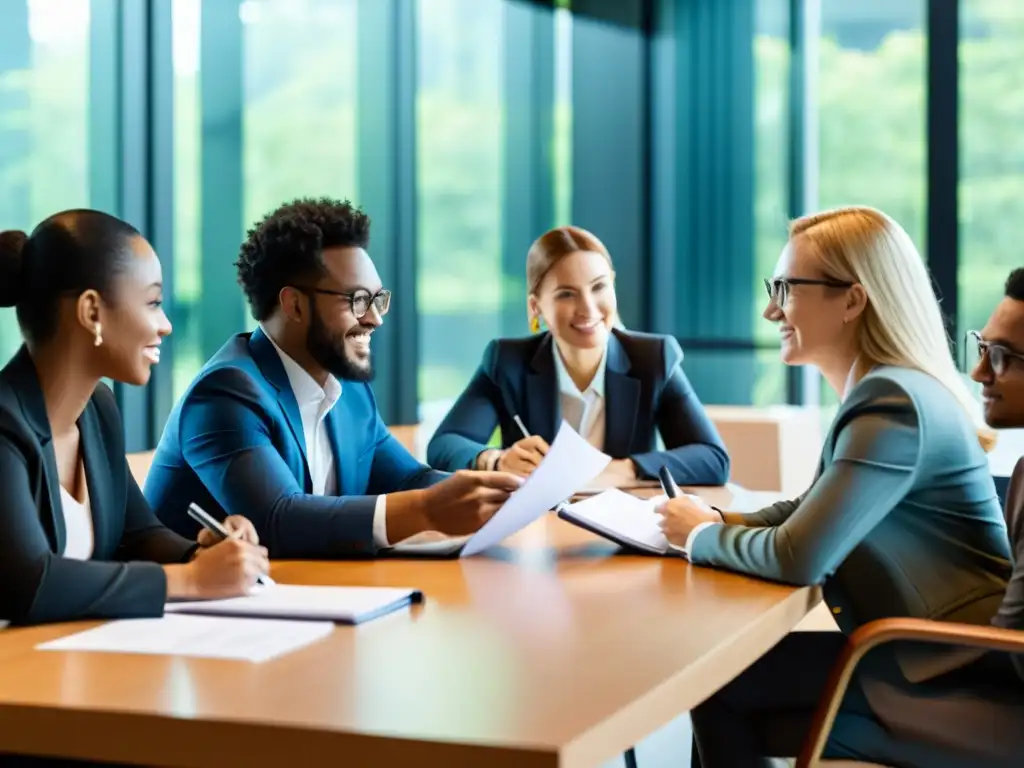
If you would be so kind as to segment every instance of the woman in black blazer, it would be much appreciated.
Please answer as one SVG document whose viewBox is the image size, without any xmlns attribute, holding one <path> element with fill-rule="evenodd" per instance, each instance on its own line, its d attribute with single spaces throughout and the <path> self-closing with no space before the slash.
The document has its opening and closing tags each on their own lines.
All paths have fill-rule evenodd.
<svg viewBox="0 0 1024 768">
<path fill-rule="evenodd" d="M 101 378 L 144 386 L 159 355 L 160 340 L 172 330 L 161 306 L 161 267 L 148 242 L 131 225 L 98 211 L 76 210 L 56 214 L 40 224 L 30 236 L 18 231 L 0 232 L 0 306 L 13 306 L 26 343 L 0 372 L 0 585 L 0 621 L 24 624 L 82 619 L 161 616 L 167 599 L 227 597 L 244 594 L 267 569 L 266 551 L 257 545 L 251 523 L 240 517 L 225 522 L 236 535 L 220 544 L 205 532 L 198 542 L 183 539 L 161 525 L 150 510 L 127 466 L 121 422 L 113 394 Z"/>
<path fill-rule="evenodd" d="M 613 269 L 608 249 L 592 234 L 577 227 L 561 227 L 544 234 L 532 246 L 527 257 L 528 309 L 533 337 L 495 340 L 487 347 L 481 366 L 428 445 L 428 463 L 441 470 L 496 469 L 526 476 L 539 464 L 563 419 L 591 443 L 614 459 L 595 484 L 609 486 L 657 478 L 659 469 L 666 465 L 679 485 L 721 485 L 729 478 L 729 460 L 725 447 L 682 370 L 682 352 L 674 337 L 622 331 L 618 318 Z M 497 427 L 501 433 L 501 449 L 489 449 L 488 442 Z M 656 450 L 656 433 L 660 432 L 666 450 Z M 540 334 L 542 320 L 549 330 Z"/>
</svg>

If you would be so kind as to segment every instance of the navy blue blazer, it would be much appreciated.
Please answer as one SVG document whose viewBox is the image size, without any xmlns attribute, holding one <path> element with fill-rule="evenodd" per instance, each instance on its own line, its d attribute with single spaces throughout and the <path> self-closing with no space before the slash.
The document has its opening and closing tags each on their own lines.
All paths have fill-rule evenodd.
<svg viewBox="0 0 1024 768">
<path fill-rule="evenodd" d="M 661 466 L 667 466 L 678 484 L 691 485 L 722 485 L 728 480 L 730 464 L 726 448 L 682 370 L 682 350 L 673 337 L 613 329 L 608 343 L 605 379 L 605 452 L 613 458 L 631 458 L 643 479 L 656 479 Z M 508 447 L 523 437 L 512 417 L 518 414 L 531 432 L 551 443 L 561 422 L 559 389 L 550 333 L 523 338 L 494 340 L 486 347 L 480 367 L 437 430 L 428 447 L 428 463 L 439 469 L 454 470 L 473 467 L 477 455 L 484 450 L 496 427 L 500 427 L 502 447 Z M 657 430 L 661 435 L 667 450 L 655 451 Z"/>
<path fill-rule="evenodd" d="M 165 572 L 159 563 L 187 563 L 198 546 L 161 526 L 150 510 L 127 465 L 122 424 L 113 394 L 105 384 L 99 384 L 78 421 L 93 528 L 93 558 L 83 561 L 63 557 L 66 537 L 58 473 L 46 406 L 33 360 L 24 346 L 0 373 L 0 619 L 22 624 L 92 619 L 161 617 L 167 597 Z"/>
<path fill-rule="evenodd" d="M 170 414 L 145 484 L 145 494 L 162 522 L 183 535 L 196 535 L 199 527 L 187 514 L 188 504 L 194 502 L 216 517 L 239 514 L 250 518 L 271 557 L 320 559 L 373 556 L 378 552 L 373 537 L 373 520 L 377 495 L 425 487 L 447 477 L 419 463 L 388 431 L 381 419 L 369 384 L 345 380 L 341 396 L 326 418 L 339 496 L 313 496 L 299 407 L 280 358 L 270 339 L 259 329 L 234 336 L 210 359 Z"/>
</svg>

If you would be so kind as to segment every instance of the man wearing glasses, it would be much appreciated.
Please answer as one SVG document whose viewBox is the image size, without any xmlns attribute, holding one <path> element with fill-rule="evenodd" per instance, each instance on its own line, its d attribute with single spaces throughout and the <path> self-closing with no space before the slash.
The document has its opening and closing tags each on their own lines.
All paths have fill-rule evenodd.
<svg viewBox="0 0 1024 768">
<path fill-rule="evenodd" d="M 969 351 L 977 351 L 977 362 L 970 376 L 981 384 L 985 421 L 994 428 L 1024 428 L 1024 267 L 1012 272 L 1005 285 L 1005 294 L 981 332 L 970 332 Z M 1005 512 L 1014 560 L 1014 570 L 1000 609 L 992 623 L 1005 628 L 1024 630 L 1024 458 L 1015 465 L 1006 495 Z M 1024 658 L 1013 658 L 1019 674 L 1024 678 Z"/>
<path fill-rule="evenodd" d="M 251 229 L 237 259 L 238 278 L 259 327 L 254 332 L 234 335 L 207 363 L 171 413 L 147 477 L 144 492 L 158 516 L 170 529 L 196 536 L 197 526 L 187 512 L 192 502 L 219 519 L 244 510 L 272 557 L 322 559 L 372 556 L 407 540 L 471 534 L 480 528 L 522 481 L 504 472 L 439 473 L 421 464 L 390 434 L 380 418 L 369 382 L 372 378 L 371 339 L 392 303 L 367 252 L 370 222 L 366 215 L 346 201 L 302 199 L 280 207 Z"/>
</svg>

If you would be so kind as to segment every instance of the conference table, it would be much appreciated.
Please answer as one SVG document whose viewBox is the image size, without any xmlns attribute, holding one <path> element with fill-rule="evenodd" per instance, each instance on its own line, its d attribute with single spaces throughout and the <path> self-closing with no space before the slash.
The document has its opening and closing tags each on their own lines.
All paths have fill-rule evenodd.
<svg viewBox="0 0 1024 768">
<path fill-rule="evenodd" d="M 721 688 L 795 627 L 821 599 L 818 590 L 767 583 L 666 558 L 622 554 L 614 545 L 549 514 L 485 554 L 461 560 L 274 561 L 271 574 L 279 583 L 417 587 L 426 595 L 423 603 L 358 626 L 338 626 L 321 641 L 263 663 L 179 657 L 33 650 L 38 643 L 97 625 L 97 621 L 0 630 L 0 751 L 152 765 L 200 766 L 381 765 L 593 768 L 627 749 Z M 727 507 L 731 494 L 726 489 L 693 489 L 713 503 Z"/>
</svg>

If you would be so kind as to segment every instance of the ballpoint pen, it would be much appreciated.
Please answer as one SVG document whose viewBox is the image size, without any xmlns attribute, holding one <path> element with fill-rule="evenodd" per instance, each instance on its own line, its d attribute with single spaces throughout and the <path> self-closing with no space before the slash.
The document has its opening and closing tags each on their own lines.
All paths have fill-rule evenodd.
<svg viewBox="0 0 1024 768">
<path fill-rule="evenodd" d="M 662 466 L 659 470 L 659 476 L 662 487 L 667 497 L 671 499 L 679 497 L 680 491 L 670 472 L 666 466 Z"/>
<path fill-rule="evenodd" d="M 222 540 L 230 538 L 231 534 L 222 524 L 193 502 L 189 504 L 188 514 L 205 528 L 217 536 Z M 263 574 L 256 580 L 262 584 L 268 586 L 275 583 L 268 574 Z"/>
</svg>

